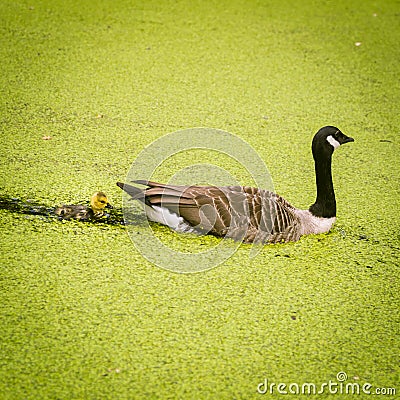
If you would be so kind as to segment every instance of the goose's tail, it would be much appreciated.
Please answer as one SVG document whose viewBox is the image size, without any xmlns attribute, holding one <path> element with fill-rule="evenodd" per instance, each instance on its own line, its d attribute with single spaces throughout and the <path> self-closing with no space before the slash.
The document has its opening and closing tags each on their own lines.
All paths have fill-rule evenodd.
<svg viewBox="0 0 400 400">
<path fill-rule="evenodd" d="M 139 200 L 144 201 L 145 197 L 143 190 L 128 184 L 120 182 L 117 182 L 117 186 L 121 188 L 123 190 L 130 195 L 133 200 Z"/>
</svg>

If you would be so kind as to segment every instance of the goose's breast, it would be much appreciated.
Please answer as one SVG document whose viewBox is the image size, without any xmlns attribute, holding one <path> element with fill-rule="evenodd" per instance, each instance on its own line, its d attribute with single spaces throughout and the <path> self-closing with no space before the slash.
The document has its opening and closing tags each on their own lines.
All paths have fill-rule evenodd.
<svg viewBox="0 0 400 400">
<path fill-rule="evenodd" d="M 318 234 L 328 232 L 336 221 L 336 217 L 329 218 L 317 217 L 312 214 L 309 210 L 296 210 L 296 213 L 300 219 L 301 223 L 301 235 L 310 234 Z"/>
</svg>

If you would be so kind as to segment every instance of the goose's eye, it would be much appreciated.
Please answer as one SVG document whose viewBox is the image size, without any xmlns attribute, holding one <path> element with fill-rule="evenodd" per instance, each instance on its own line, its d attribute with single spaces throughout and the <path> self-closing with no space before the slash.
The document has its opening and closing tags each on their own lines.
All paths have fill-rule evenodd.
<svg viewBox="0 0 400 400">
<path fill-rule="evenodd" d="M 107 203 L 103 200 L 98 201 L 103 204 Z"/>
<path fill-rule="evenodd" d="M 337 139 L 341 138 L 342 134 L 340 131 L 337 131 L 335 134 L 335 138 Z"/>
</svg>

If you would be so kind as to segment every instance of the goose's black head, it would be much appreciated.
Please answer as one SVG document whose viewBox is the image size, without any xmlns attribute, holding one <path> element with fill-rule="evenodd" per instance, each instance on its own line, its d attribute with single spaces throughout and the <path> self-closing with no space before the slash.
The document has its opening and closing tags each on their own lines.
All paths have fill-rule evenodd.
<svg viewBox="0 0 400 400">
<path fill-rule="evenodd" d="M 318 131 L 315 135 L 313 139 L 312 145 L 312 149 L 313 155 L 315 159 L 321 157 L 326 158 L 330 158 L 336 148 L 343 144 L 354 141 L 354 139 L 343 134 L 338 128 L 331 126 L 325 126 Z"/>
</svg>

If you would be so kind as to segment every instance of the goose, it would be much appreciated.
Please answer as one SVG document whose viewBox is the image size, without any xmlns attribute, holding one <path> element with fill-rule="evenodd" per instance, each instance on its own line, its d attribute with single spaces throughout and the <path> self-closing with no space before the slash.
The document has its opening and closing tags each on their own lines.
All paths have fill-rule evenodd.
<svg viewBox="0 0 400 400">
<path fill-rule="evenodd" d="M 133 183 L 146 186 L 144 190 L 126 183 L 117 182 L 118 186 L 128 194 L 132 200 L 138 200 L 144 204 L 147 218 L 151 221 L 166 225 L 178 232 L 208 234 L 220 237 L 227 237 L 247 243 L 275 243 L 297 241 L 302 235 L 326 233 L 330 230 L 336 219 L 336 203 L 331 170 L 332 153 L 341 145 L 355 141 L 333 126 L 324 126 L 314 136 L 312 142 L 312 152 L 315 164 L 316 186 L 317 192 L 315 202 L 306 210 L 296 208 L 278 194 L 258 188 L 243 186 L 181 186 L 134 179 Z"/>
<path fill-rule="evenodd" d="M 104 208 L 112 208 L 106 195 L 104 192 L 99 191 L 93 194 L 90 199 L 90 206 L 82 205 L 63 205 L 55 209 L 55 214 L 59 216 L 61 219 L 65 219 L 67 220 L 71 219 L 82 220 L 93 220 L 101 218 L 104 214 Z"/>
</svg>

